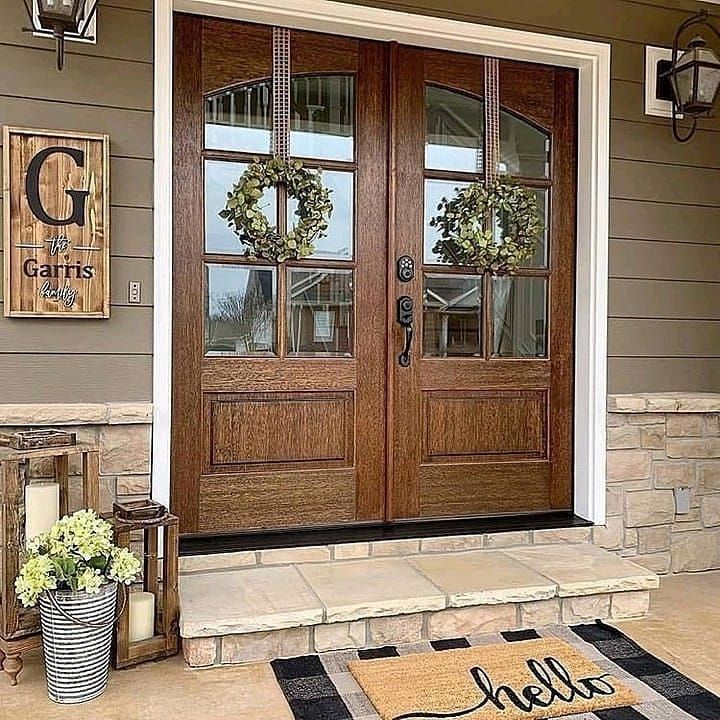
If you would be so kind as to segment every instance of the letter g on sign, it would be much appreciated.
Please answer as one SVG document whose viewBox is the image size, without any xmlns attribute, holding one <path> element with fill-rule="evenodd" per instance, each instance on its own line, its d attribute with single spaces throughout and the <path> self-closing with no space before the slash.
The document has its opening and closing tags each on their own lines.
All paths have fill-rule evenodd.
<svg viewBox="0 0 720 720">
<path fill-rule="evenodd" d="M 64 191 L 72 199 L 72 210 L 68 218 L 54 218 L 48 214 L 42 204 L 39 189 L 39 179 L 43 164 L 52 154 L 65 154 L 72 158 L 79 168 L 84 168 L 85 154 L 81 149 L 56 147 L 44 148 L 33 157 L 28 166 L 26 180 L 26 195 L 29 207 L 34 215 L 44 224 L 52 226 L 61 226 L 73 224 L 82 227 L 85 222 L 85 207 L 89 191 L 72 189 Z"/>
</svg>

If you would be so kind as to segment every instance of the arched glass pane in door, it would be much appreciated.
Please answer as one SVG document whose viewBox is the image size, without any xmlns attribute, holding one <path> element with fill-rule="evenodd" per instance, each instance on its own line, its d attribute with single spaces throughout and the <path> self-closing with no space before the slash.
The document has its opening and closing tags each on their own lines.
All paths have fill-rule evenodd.
<svg viewBox="0 0 720 720">
<path fill-rule="evenodd" d="M 350 75 L 294 76 L 291 82 L 290 153 L 294 157 L 349 161 L 354 160 L 354 128 L 355 124 L 354 77 Z"/>
<path fill-rule="evenodd" d="M 271 139 L 272 117 L 272 91 L 271 82 L 266 80 L 221 91 L 206 98 L 205 103 L 205 148 L 212 149 L 265 154 L 269 152 Z"/>
<path fill-rule="evenodd" d="M 426 124 L 425 167 L 430 169 L 473 173 L 482 171 L 483 128 L 483 103 L 480 99 L 452 90 L 428 84 L 425 92 Z"/>
<path fill-rule="evenodd" d="M 516 115 L 505 110 L 501 110 L 500 119 L 500 171 L 515 177 L 530 178 L 548 178 L 550 174 L 550 138 L 549 134 Z"/>
<path fill-rule="evenodd" d="M 354 128 L 355 122 L 354 77 L 350 75 L 294 76 L 291 81 L 290 152 L 294 157 L 349 161 L 354 160 Z M 205 101 L 205 148 L 212 149 L 265 154 L 270 152 L 272 124 L 272 84 L 269 79 L 224 90 L 207 97 Z"/>
</svg>

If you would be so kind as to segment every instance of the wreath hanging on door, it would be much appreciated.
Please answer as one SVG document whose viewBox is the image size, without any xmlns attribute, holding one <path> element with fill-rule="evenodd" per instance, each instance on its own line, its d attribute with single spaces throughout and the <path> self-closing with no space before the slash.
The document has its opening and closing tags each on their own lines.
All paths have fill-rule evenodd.
<svg viewBox="0 0 720 720">
<path fill-rule="evenodd" d="M 489 271 L 498 275 L 510 274 L 516 271 L 522 263 L 532 257 L 535 252 L 543 227 L 537 199 L 532 191 L 515 183 L 496 179 L 485 182 L 474 182 L 467 187 L 458 190 L 452 199 L 443 198 L 437 208 L 438 214 L 430 220 L 430 225 L 439 229 L 441 235 L 432 250 L 446 262 L 455 265 L 474 266 L 478 272 Z"/>
<path fill-rule="evenodd" d="M 305 168 L 300 160 L 291 160 L 276 156 L 266 161 L 255 158 L 228 193 L 225 208 L 219 213 L 228 223 L 248 250 L 248 256 L 253 259 L 264 259 L 277 263 L 304 258 L 312 254 L 317 240 L 325 235 L 333 207 L 330 198 L 331 190 L 322 184 L 321 170 L 314 171 Z M 265 216 L 259 204 L 265 190 L 282 184 L 286 187 L 288 198 L 297 199 L 296 224 L 285 233 L 280 233 L 277 227 Z"/>
</svg>

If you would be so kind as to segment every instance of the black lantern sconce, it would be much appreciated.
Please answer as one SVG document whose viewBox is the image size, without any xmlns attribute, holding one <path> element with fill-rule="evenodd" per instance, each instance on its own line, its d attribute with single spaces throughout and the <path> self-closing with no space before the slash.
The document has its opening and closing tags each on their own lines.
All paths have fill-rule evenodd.
<svg viewBox="0 0 720 720">
<path fill-rule="evenodd" d="M 671 67 L 660 76 L 669 79 L 672 92 L 672 123 L 673 135 L 678 142 L 688 142 L 696 130 L 698 118 L 711 116 L 720 86 L 720 59 L 703 36 L 699 35 L 690 40 L 686 48 L 680 48 L 681 37 L 692 27 L 702 26 L 720 41 L 720 31 L 710 22 L 707 11 L 703 10 L 680 25 L 674 38 Z M 677 121 L 679 115 L 687 116 L 692 120 L 692 124 L 685 135 L 681 135 Z"/>
<path fill-rule="evenodd" d="M 31 22 L 31 27 L 23 29 L 29 32 L 37 32 L 45 34 L 51 34 L 56 43 L 57 63 L 57 70 L 62 71 L 64 63 L 64 52 L 66 35 L 71 35 L 77 39 L 90 40 L 94 39 L 87 34 L 97 9 L 98 0 L 94 0 L 88 10 L 88 2 L 84 0 L 31 0 L 35 8 L 35 13 L 28 4 L 28 0 L 23 0 Z"/>
</svg>

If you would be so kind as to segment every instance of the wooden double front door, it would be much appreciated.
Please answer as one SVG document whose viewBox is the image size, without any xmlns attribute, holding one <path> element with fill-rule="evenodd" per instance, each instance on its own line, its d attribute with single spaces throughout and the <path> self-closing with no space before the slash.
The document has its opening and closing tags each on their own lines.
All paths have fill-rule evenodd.
<svg viewBox="0 0 720 720">
<path fill-rule="evenodd" d="M 573 349 L 575 250 L 576 75 L 568 69 L 500 61 L 500 170 L 534 191 L 545 218 L 535 257 L 511 277 L 497 277 L 447 263 L 434 251 L 438 236 L 430 223 L 439 201 L 482 176 L 485 147 L 482 57 L 291 30 L 290 154 L 320 169 L 334 206 L 329 228 L 310 258 L 278 265 L 247 259 L 245 246 L 218 215 L 233 184 L 254 157 L 269 157 L 273 126 L 272 27 L 177 15 L 175 23 L 172 506 L 181 518 L 181 532 L 208 534 L 282 528 L 568 510 L 572 507 Z M 292 225 L 296 206 L 282 187 L 264 192 L 262 210 L 281 230 Z"/>
</svg>

